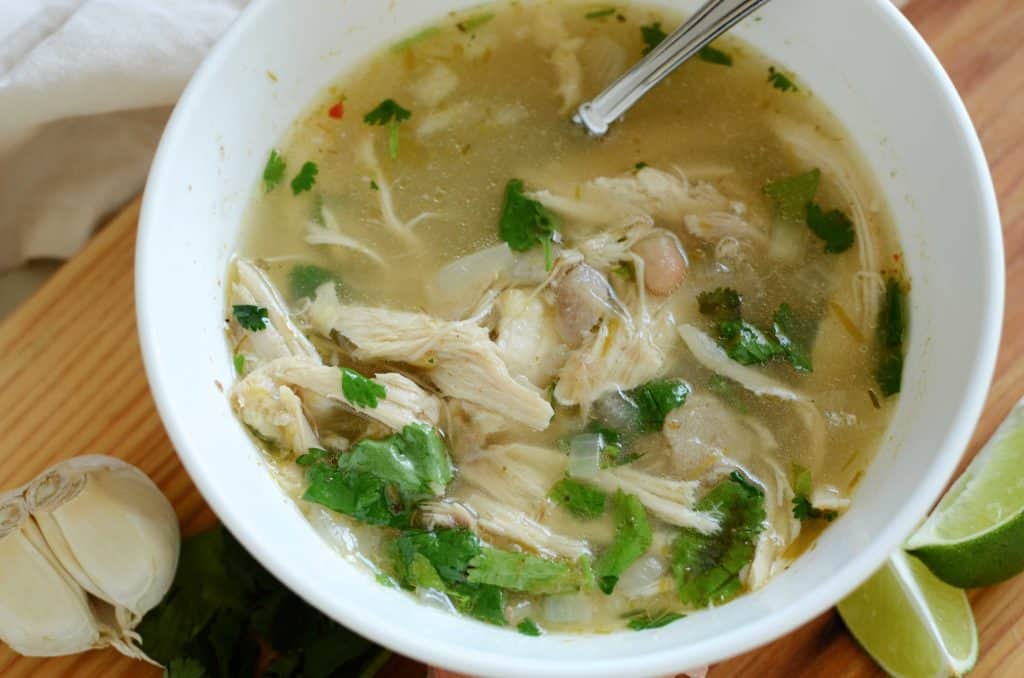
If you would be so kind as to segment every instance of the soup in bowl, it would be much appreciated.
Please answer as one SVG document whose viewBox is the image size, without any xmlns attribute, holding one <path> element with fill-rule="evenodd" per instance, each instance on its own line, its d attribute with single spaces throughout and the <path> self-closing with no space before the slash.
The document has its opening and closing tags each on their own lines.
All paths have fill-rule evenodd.
<svg viewBox="0 0 1024 678">
<path fill-rule="evenodd" d="M 991 370 L 1000 293 L 997 267 L 956 291 L 974 325 L 936 328 L 951 298 L 938 290 L 934 257 L 952 257 L 951 239 L 965 239 L 982 266 L 999 260 L 987 178 L 957 101 L 945 102 L 956 137 L 943 152 L 962 155 L 961 172 L 974 180 L 979 228 L 968 235 L 923 222 L 920 204 L 896 198 L 935 184 L 910 132 L 895 122 L 877 127 L 863 98 L 835 86 L 835 79 L 866 65 L 809 63 L 815 40 L 782 37 L 829 11 L 801 6 L 766 12 L 679 69 L 601 139 L 590 138 L 568 121 L 575 106 L 607 85 L 681 20 L 664 5 L 633 4 L 615 8 L 555 2 L 452 7 L 442 15 L 401 4 L 386 10 L 348 7 L 335 28 L 314 24 L 310 7 L 255 6 L 200 71 L 168 130 L 147 196 L 139 261 L 142 340 L 158 401 L 189 469 L 225 521 L 274 573 L 345 624 L 399 650 L 448 666 L 483 673 L 639 673 L 678 670 L 760 643 L 834 602 L 871 571 L 921 516 L 954 466 Z M 174 193 L 178 218 L 204 223 L 184 228 L 204 271 L 184 284 L 212 315 L 192 316 L 203 330 L 171 347 L 148 319 L 163 292 L 156 273 L 188 245 L 157 245 Z M 190 416 L 168 398 L 199 375 L 168 375 L 167 359 L 203 345 L 218 399 Z M 844 18 L 895 30 L 892 51 L 928 74 L 931 97 L 949 97 L 948 83 L 891 11 L 877 7 Z M 183 143 L 204 112 L 226 126 L 214 135 L 223 166 L 215 186 L 194 172 L 205 142 Z M 310 38 L 299 53 L 262 54 L 251 41 L 275 21 Z M 195 93 L 231 78 L 272 120 L 251 124 L 227 98 Z M 966 343 L 974 348 L 971 370 L 936 365 Z M 960 385 L 957 410 L 933 401 L 937 382 Z M 395 30 L 363 35 L 376 11 L 396 20 Z"/>
</svg>

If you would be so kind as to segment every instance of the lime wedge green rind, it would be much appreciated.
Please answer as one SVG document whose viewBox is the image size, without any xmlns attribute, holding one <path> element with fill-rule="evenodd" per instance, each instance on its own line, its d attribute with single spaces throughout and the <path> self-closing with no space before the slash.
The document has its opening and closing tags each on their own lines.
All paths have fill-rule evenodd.
<svg viewBox="0 0 1024 678">
<path fill-rule="evenodd" d="M 944 581 L 962 588 L 986 586 L 1006 580 L 1024 570 L 1024 400 L 1016 406 L 1007 419 L 945 496 L 930 517 L 908 541 L 906 547 Z"/>
<path fill-rule="evenodd" d="M 963 676 L 972 669 L 977 659 L 978 649 L 977 631 L 968 600 L 964 592 L 941 581 L 912 556 L 899 552 L 866 582 L 838 605 L 839 613 L 855 638 L 885 671 L 900 678 L 934 678 L 942 676 Z"/>
</svg>

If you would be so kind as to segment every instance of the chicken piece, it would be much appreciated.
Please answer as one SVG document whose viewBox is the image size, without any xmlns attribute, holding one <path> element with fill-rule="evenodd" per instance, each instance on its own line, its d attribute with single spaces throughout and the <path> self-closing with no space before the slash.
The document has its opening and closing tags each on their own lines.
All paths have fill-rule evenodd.
<svg viewBox="0 0 1024 678">
<path fill-rule="evenodd" d="M 477 514 L 477 525 L 481 531 L 513 541 L 528 549 L 550 557 L 562 557 L 574 559 L 591 554 L 586 541 L 557 533 L 520 511 L 510 508 L 500 500 L 481 494 L 471 494 L 462 502 Z"/>
<path fill-rule="evenodd" d="M 664 363 L 664 353 L 657 340 L 663 326 L 670 327 L 667 315 L 660 314 L 648 323 L 638 326 L 617 316 L 606 319 L 581 347 L 572 352 L 560 372 L 554 395 L 559 403 L 567 406 L 580 405 L 585 415 L 593 402 L 606 392 L 616 389 L 628 390 L 648 381 L 660 373 Z"/>
<path fill-rule="evenodd" d="M 700 486 L 700 482 L 677 480 L 647 473 L 627 466 L 603 470 L 585 480 L 588 483 L 610 492 L 620 489 L 635 496 L 647 510 L 660 519 L 672 525 L 692 528 L 704 534 L 712 534 L 719 529 L 719 521 L 714 515 L 697 511 L 693 507 L 696 501 L 696 489 Z"/>
<path fill-rule="evenodd" d="M 459 83 L 459 77 L 452 69 L 442 63 L 436 63 L 424 74 L 419 74 L 419 77 L 415 78 L 410 88 L 416 102 L 422 106 L 430 108 L 435 107 L 455 91 Z"/>
<path fill-rule="evenodd" d="M 454 459 L 458 462 L 471 457 L 489 445 L 497 442 L 502 435 L 515 430 L 518 425 L 510 421 L 500 414 L 469 402 L 452 399 L 447 409 L 449 419 L 444 428 L 451 441 L 450 449 Z"/>
<path fill-rule="evenodd" d="M 268 312 L 268 319 L 264 329 L 256 332 L 244 329 L 232 315 L 229 321 L 230 331 L 240 354 L 246 356 L 246 365 L 252 367 L 260 363 L 288 356 L 300 356 L 320 361 L 315 348 L 291 319 L 284 301 L 264 273 L 251 261 L 244 259 L 236 259 L 235 264 L 237 279 L 231 286 L 229 300 L 230 305 L 251 305 L 266 308 Z"/>
<path fill-rule="evenodd" d="M 378 401 L 377 407 L 370 408 L 352 403 L 343 395 L 341 374 L 338 368 L 319 364 L 300 358 L 282 358 L 262 366 L 259 371 L 274 380 L 300 389 L 304 397 L 310 393 L 339 404 L 356 413 L 379 422 L 394 431 L 399 431 L 407 425 L 413 423 L 423 423 L 433 426 L 438 424 L 441 406 L 440 400 L 403 375 L 395 373 L 379 373 L 374 375 L 374 381 L 385 387 L 386 396 Z"/>
<path fill-rule="evenodd" d="M 302 402 L 292 389 L 279 383 L 261 370 L 255 370 L 236 383 L 229 394 L 231 404 L 243 422 L 256 436 L 282 450 L 302 454 L 315 447 L 319 447 L 319 442 L 302 409 Z"/>
<path fill-rule="evenodd" d="M 475 513 L 461 502 L 449 499 L 423 501 L 418 507 L 417 522 L 425 528 L 431 530 L 439 528 L 455 529 L 461 527 L 474 532 L 478 531 L 477 517 Z"/>
<path fill-rule="evenodd" d="M 444 394 L 469 401 L 498 412 L 535 430 L 546 429 L 554 410 L 538 389 L 512 377 L 495 343 L 490 340 L 488 331 L 471 320 L 454 322 L 441 320 L 426 314 L 341 304 L 332 285 L 326 284 L 318 289 L 309 313 L 314 329 L 327 337 L 334 331 L 355 345 L 354 356 L 360 359 L 398 361 L 427 368 L 426 374 Z"/>
<path fill-rule="evenodd" d="M 491 446 L 462 461 L 459 467 L 459 479 L 472 488 L 482 491 L 530 515 L 539 515 L 552 486 L 566 474 L 567 457 L 555 450 L 521 443 L 512 444 Z"/>
<path fill-rule="evenodd" d="M 645 217 L 660 223 L 676 224 L 686 215 L 694 215 L 702 219 L 705 215 L 735 213 L 734 204 L 708 182 L 691 183 L 679 169 L 670 172 L 648 167 L 637 171 L 611 177 L 599 177 L 586 182 L 573 191 L 572 197 L 560 196 L 547 191 L 532 192 L 530 196 L 579 226 L 604 226 Z"/>
<path fill-rule="evenodd" d="M 555 315 L 553 310 L 538 296 L 519 289 L 510 289 L 500 294 L 495 304 L 499 315 L 495 343 L 512 376 L 526 378 L 537 387 L 544 388 L 549 384 L 566 358 L 568 351 L 555 328 Z"/>
<path fill-rule="evenodd" d="M 560 114 L 566 114 L 580 102 L 582 95 L 583 72 L 578 53 L 584 42 L 583 37 L 572 37 L 566 28 L 562 18 L 555 10 L 543 9 L 536 12 L 532 35 L 542 49 L 551 50 L 550 61 L 555 68 L 559 83 L 557 92 L 561 100 Z"/>
</svg>

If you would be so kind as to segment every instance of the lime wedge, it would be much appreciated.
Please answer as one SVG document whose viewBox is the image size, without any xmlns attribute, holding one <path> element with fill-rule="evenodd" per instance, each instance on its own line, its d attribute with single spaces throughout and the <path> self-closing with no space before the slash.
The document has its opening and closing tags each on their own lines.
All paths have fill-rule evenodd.
<svg viewBox="0 0 1024 678">
<path fill-rule="evenodd" d="M 946 676 L 962 676 L 973 668 L 978 654 L 977 631 L 967 597 L 963 591 L 946 584 L 933 575 L 920 561 L 900 551 L 866 582 L 838 605 L 839 613 L 853 635 L 878 664 L 891 675 L 906 678 L 936 678 Z"/>
<path fill-rule="evenodd" d="M 1005 580 L 1024 570 L 1024 401 L 1021 401 L 959 479 L 954 484 L 929 518 L 907 542 L 906 548 L 924 562 L 939 577 L 949 583 L 962 588 L 985 586 Z"/>
</svg>

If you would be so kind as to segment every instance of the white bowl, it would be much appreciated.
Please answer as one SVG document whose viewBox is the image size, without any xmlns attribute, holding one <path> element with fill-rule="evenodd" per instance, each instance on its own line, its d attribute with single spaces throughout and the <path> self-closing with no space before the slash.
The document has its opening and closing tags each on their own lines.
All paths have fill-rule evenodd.
<svg viewBox="0 0 1024 678">
<path fill-rule="evenodd" d="M 850 511 L 824 534 L 814 549 L 760 591 L 653 632 L 533 638 L 419 605 L 409 595 L 376 584 L 367 572 L 346 561 L 320 538 L 268 475 L 253 444 L 233 417 L 220 386 L 233 382 L 232 364 L 224 336 L 224 278 L 238 235 L 241 216 L 254 192 L 267 154 L 319 91 L 361 58 L 451 11 L 472 5 L 474 0 L 334 0 L 256 0 L 205 60 L 184 94 L 166 130 L 149 177 L 138 238 L 136 272 L 138 324 L 147 373 L 160 414 L 184 464 L 200 491 L 233 534 L 281 581 L 344 625 L 402 654 L 462 672 L 487 675 L 588 676 L 662 675 L 729 657 L 768 642 L 817 616 L 866 579 L 918 524 L 953 473 L 979 415 L 994 367 L 1003 307 L 1003 257 L 997 208 L 985 158 L 962 102 L 928 46 L 888 0 L 778 0 L 739 27 L 738 34 L 794 73 L 836 113 L 857 141 L 895 214 L 912 283 L 910 339 L 901 400 L 883 447 L 858 488 Z M 697 1 L 657 0 L 653 4 L 692 11 Z"/>
</svg>

